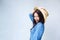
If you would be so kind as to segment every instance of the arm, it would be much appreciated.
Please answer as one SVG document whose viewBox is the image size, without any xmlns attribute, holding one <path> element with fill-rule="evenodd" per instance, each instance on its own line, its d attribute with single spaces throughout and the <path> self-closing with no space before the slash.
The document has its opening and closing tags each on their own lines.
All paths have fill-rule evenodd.
<svg viewBox="0 0 60 40">
<path fill-rule="evenodd" d="M 29 16 L 32 22 L 33 22 L 33 16 L 31 12 L 29 15 Z"/>
</svg>

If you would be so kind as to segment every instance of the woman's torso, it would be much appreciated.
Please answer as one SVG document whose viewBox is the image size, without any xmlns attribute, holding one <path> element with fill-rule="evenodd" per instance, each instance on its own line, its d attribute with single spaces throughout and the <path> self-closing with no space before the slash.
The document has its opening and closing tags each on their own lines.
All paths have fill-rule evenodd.
<svg viewBox="0 0 60 40">
<path fill-rule="evenodd" d="M 41 40 L 44 30 L 44 24 L 43 24 L 40 22 L 38 23 L 34 26 L 35 27 L 31 29 L 30 32 L 30 40 Z"/>
</svg>

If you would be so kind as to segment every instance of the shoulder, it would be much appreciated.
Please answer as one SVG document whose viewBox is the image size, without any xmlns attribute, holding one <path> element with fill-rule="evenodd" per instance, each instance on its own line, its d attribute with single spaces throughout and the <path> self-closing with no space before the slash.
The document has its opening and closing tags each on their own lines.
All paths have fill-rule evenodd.
<svg viewBox="0 0 60 40">
<path fill-rule="evenodd" d="M 43 25 L 43 23 L 39 22 L 38 21 L 37 25 Z"/>
<path fill-rule="evenodd" d="M 44 26 L 44 24 L 40 22 L 38 24 L 37 22 L 37 26 L 36 24 L 37 28 L 43 27 L 41 26 Z"/>
</svg>

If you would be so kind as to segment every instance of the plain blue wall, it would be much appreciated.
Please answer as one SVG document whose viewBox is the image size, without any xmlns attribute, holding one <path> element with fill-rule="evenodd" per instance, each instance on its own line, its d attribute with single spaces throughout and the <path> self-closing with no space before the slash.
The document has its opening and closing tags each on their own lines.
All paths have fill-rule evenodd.
<svg viewBox="0 0 60 40">
<path fill-rule="evenodd" d="M 29 13 L 32 13 L 33 8 L 36 6 L 43 7 L 47 9 L 49 13 L 49 15 L 46 21 L 45 26 L 45 30 L 44 34 L 42 38 L 42 40 L 60 40 L 59 36 L 60 38 L 60 31 L 59 33 L 60 28 L 60 24 L 58 23 L 60 23 L 59 19 L 60 21 L 60 7 L 59 3 L 60 5 L 60 0 L 0 0 L 0 40 L 29 40 L 30 36 L 30 28 L 32 27 L 32 23 L 29 17 Z"/>
</svg>

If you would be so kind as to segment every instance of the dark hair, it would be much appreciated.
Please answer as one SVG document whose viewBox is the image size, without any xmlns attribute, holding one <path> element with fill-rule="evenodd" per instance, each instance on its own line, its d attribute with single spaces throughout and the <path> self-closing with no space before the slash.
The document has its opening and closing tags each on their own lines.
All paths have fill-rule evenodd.
<svg viewBox="0 0 60 40">
<path fill-rule="evenodd" d="M 44 24 L 45 20 L 44 21 L 44 17 L 42 13 L 39 9 L 36 9 L 33 13 L 33 27 L 37 24 L 34 18 L 34 14 L 37 13 L 39 17 L 39 21 L 37 22 L 40 22 Z"/>
</svg>

